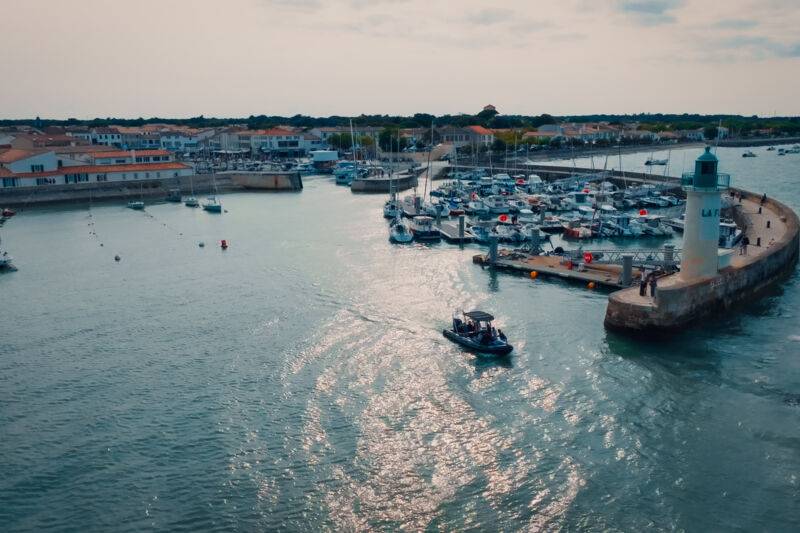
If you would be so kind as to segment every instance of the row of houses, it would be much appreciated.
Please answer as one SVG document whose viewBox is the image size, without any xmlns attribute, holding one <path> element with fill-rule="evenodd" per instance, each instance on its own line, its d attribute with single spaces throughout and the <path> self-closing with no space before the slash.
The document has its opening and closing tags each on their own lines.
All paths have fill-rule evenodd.
<svg viewBox="0 0 800 533">
<path fill-rule="evenodd" d="M 174 160 L 174 155 L 166 150 L 158 150 L 125 151 L 94 145 L 84 144 L 59 147 L 29 148 L 19 148 L 8 145 L 0 146 L 0 184 L 6 188 L 63 185 L 94 182 L 117 182 L 151 180 L 174 178 L 193 174 L 193 169 L 189 166 Z"/>
</svg>

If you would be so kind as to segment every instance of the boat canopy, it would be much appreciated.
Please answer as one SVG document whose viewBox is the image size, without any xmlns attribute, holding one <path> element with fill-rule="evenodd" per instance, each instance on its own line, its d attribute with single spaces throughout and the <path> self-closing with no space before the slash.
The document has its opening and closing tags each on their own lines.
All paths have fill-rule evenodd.
<svg viewBox="0 0 800 533">
<path fill-rule="evenodd" d="M 475 321 L 480 322 L 490 322 L 494 320 L 494 318 L 491 314 L 481 311 L 473 310 L 475 311 L 466 312 L 463 314 L 467 317 Z"/>
</svg>

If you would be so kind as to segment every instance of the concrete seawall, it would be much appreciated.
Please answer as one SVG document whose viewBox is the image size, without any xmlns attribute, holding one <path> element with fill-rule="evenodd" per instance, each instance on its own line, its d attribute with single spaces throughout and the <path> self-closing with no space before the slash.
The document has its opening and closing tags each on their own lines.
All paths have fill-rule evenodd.
<svg viewBox="0 0 800 533">
<path fill-rule="evenodd" d="M 230 174 L 199 174 L 185 177 L 141 181 L 109 182 L 96 182 L 65 185 L 56 185 L 33 187 L 0 188 L 0 207 L 16 207 L 29 205 L 86 202 L 90 200 L 125 200 L 143 198 L 158 199 L 165 198 L 171 188 L 180 188 L 183 195 L 188 196 L 193 189 L 195 196 L 201 196 L 214 191 L 214 181 L 218 192 L 239 191 L 246 189 L 232 182 Z"/>
<path fill-rule="evenodd" d="M 800 250 L 800 222 L 796 214 L 787 206 L 775 200 L 768 200 L 763 207 L 763 213 L 757 213 L 759 205 L 757 196 L 746 193 L 746 199 L 734 213 L 740 224 L 749 223 L 748 234 L 752 236 L 748 256 L 736 256 L 731 266 L 720 270 L 716 277 L 689 281 L 682 280 L 679 274 L 673 274 L 660 281 L 655 298 L 638 296 L 638 287 L 621 290 L 610 295 L 604 324 L 608 329 L 636 334 L 643 333 L 667 332 L 691 326 L 699 319 L 746 302 L 750 302 L 762 295 L 766 289 L 790 275 L 796 267 Z M 754 246 L 757 235 L 761 235 L 762 243 L 761 247 Z M 767 229 L 766 220 L 771 223 Z"/>
</svg>

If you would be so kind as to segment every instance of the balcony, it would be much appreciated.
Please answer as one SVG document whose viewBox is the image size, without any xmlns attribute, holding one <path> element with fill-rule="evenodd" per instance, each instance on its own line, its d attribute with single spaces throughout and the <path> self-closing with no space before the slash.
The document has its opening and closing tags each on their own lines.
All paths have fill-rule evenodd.
<svg viewBox="0 0 800 533">
<path fill-rule="evenodd" d="M 687 191 L 720 191 L 727 190 L 730 186 L 730 174 L 724 173 L 717 173 L 717 181 L 716 185 L 702 186 L 694 186 L 695 176 L 694 172 L 683 173 L 681 180 L 681 187 Z"/>
</svg>

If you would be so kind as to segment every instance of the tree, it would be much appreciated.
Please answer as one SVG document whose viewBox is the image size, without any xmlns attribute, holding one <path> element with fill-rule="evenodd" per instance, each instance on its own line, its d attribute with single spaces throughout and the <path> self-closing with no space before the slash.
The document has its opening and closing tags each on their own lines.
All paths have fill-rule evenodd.
<svg viewBox="0 0 800 533">
<path fill-rule="evenodd" d="M 378 142 L 382 151 L 393 152 L 402 150 L 408 146 L 408 140 L 404 137 L 400 136 L 400 129 L 395 127 L 386 127 L 379 133 Z"/>
<path fill-rule="evenodd" d="M 491 146 L 492 151 L 499 152 L 505 151 L 506 147 L 507 146 L 505 141 L 500 138 L 495 138 L 495 139 Z"/>
<path fill-rule="evenodd" d="M 340 134 L 332 134 L 329 136 L 327 141 L 330 146 L 339 150 L 349 150 L 352 146 L 352 139 L 349 133 L 344 133 Z"/>
</svg>

